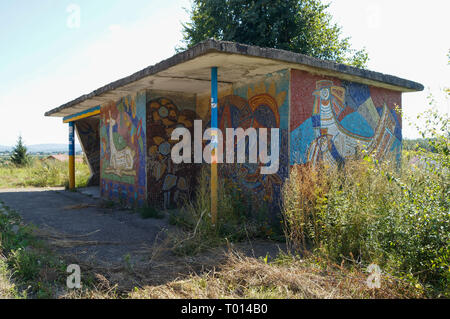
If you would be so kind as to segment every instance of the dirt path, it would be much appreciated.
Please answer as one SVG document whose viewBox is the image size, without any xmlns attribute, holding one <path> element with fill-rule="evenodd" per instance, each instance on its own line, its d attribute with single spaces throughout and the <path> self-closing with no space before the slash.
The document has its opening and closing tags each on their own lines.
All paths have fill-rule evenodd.
<svg viewBox="0 0 450 319">
<path fill-rule="evenodd" d="M 69 192 L 59 188 L 46 189 L 41 187 L 31 189 L 6 189 L 0 190 L 0 200 L 20 214 L 26 223 L 30 223 L 38 227 L 37 233 L 43 237 L 47 237 L 60 253 L 72 255 L 84 261 L 94 260 L 98 263 L 106 265 L 117 265 L 126 262 L 139 262 L 140 253 L 135 253 L 152 247 L 157 236 L 161 237 L 164 230 L 171 228 L 166 219 L 142 219 L 140 215 L 130 210 L 123 210 L 102 208 L 100 200 L 75 192 Z"/>
<path fill-rule="evenodd" d="M 20 214 L 25 223 L 36 226 L 35 234 L 48 242 L 50 247 L 65 258 L 67 262 L 80 264 L 82 270 L 107 281 L 108 285 L 117 284 L 121 291 L 128 291 L 137 286 L 164 284 L 189 274 L 198 273 L 220 267 L 230 248 L 251 257 L 276 256 L 283 244 L 266 241 L 255 241 L 215 248 L 195 256 L 179 256 L 174 254 L 170 248 L 170 241 L 167 234 L 173 234 L 180 231 L 177 227 L 169 225 L 167 219 L 144 219 L 138 214 L 130 210 L 105 208 L 100 199 L 77 192 L 70 192 L 60 188 L 34 188 L 32 189 L 0 189 L 0 200 Z"/>
</svg>

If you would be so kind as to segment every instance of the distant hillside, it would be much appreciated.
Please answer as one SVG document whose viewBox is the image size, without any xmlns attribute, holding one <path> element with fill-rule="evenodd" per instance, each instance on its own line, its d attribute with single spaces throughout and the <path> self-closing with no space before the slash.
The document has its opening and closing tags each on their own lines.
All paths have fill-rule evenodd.
<svg viewBox="0 0 450 319">
<path fill-rule="evenodd" d="M 68 144 L 36 144 L 34 145 L 26 145 L 27 149 L 29 153 L 64 153 L 68 152 Z M 11 151 L 13 147 L 11 146 L 6 146 L 0 145 L 0 152 Z M 80 145 L 76 143 L 75 148 L 75 152 L 80 152 L 82 150 Z"/>
<path fill-rule="evenodd" d="M 68 152 L 68 144 L 37 144 L 35 145 L 27 145 L 28 152 L 33 153 L 41 152 L 48 153 L 55 153 L 53 152 L 63 153 Z M 80 145 L 75 145 L 75 150 L 76 152 L 81 151 L 81 149 Z"/>
</svg>

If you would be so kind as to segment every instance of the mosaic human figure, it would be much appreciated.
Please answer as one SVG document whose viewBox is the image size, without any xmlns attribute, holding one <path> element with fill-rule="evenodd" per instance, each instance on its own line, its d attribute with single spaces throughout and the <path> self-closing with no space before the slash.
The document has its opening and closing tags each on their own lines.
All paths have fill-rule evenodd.
<svg viewBox="0 0 450 319">
<path fill-rule="evenodd" d="M 343 164 L 346 158 L 353 156 L 359 151 L 365 149 L 368 153 L 377 152 L 376 157 L 381 158 L 392 144 L 395 126 L 395 122 L 386 104 L 384 104 L 381 116 L 373 136 L 367 137 L 356 134 L 344 128 L 338 119 L 339 115 L 345 108 L 345 88 L 334 86 L 332 81 L 325 80 L 316 82 L 316 90 L 312 93 L 315 97 L 312 118 L 312 124 L 314 132 L 314 140 L 309 147 L 307 160 L 315 165 L 321 160 L 332 166 Z"/>
</svg>

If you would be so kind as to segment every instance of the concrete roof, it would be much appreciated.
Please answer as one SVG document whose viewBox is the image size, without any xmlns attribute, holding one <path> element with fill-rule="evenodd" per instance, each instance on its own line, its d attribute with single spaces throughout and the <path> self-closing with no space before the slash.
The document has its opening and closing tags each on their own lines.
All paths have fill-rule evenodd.
<svg viewBox="0 0 450 319">
<path fill-rule="evenodd" d="M 148 67 L 129 76 L 106 85 L 90 93 L 77 98 L 45 113 L 45 116 L 57 116 L 62 117 L 80 112 L 107 102 L 117 100 L 124 96 L 144 89 L 148 89 L 194 93 L 207 93 L 210 89 L 210 68 L 214 66 L 218 67 L 219 90 L 230 86 L 235 83 L 244 82 L 262 77 L 266 74 L 284 69 L 294 68 L 317 74 L 332 76 L 342 79 L 403 92 L 423 91 L 424 87 L 419 83 L 377 72 L 361 69 L 284 50 L 265 48 L 224 41 L 206 40 L 183 52 L 177 54 L 152 66 Z"/>
</svg>

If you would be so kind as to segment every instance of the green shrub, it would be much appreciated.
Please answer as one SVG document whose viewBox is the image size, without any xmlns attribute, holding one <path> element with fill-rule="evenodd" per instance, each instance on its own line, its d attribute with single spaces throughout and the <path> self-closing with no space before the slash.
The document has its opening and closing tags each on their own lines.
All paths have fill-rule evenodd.
<svg viewBox="0 0 450 319">
<path fill-rule="evenodd" d="M 293 167 L 290 176 L 283 187 L 283 210 L 285 234 L 292 249 L 299 252 L 305 252 L 311 248 L 336 262 L 349 259 L 364 265 L 376 263 L 386 271 L 400 277 L 422 285 L 433 296 L 450 296 L 450 132 L 448 115 L 441 115 L 436 110 L 430 109 L 420 116 L 424 118 L 425 128 L 419 129 L 423 137 L 430 145 L 425 148 L 418 147 L 415 151 L 404 151 L 401 168 L 387 160 L 381 164 L 371 156 L 366 156 L 361 160 L 349 160 L 342 168 L 334 169 L 323 167 L 315 169 L 308 165 Z"/>
<path fill-rule="evenodd" d="M 138 211 L 142 218 L 146 219 L 151 218 L 161 219 L 164 218 L 164 214 L 155 208 L 156 207 L 146 205 L 146 206 L 139 208 Z"/>
<path fill-rule="evenodd" d="M 41 268 L 39 257 L 36 253 L 27 251 L 21 248 L 17 248 L 19 249 L 12 251 L 10 255 L 8 260 L 9 266 L 15 270 L 14 274 L 22 279 L 22 280 L 29 281 L 37 279 Z"/>
<path fill-rule="evenodd" d="M 347 259 L 353 260 L 365 266 L 375 262 L 385 270 L 398 276 L 422 284 L 435 295 L 450 296 L 450 224 L 449 175 L 444 166 L 448 158 L 440 159 L 433 155 L 435 165 L 412 166 L 405 160 L 400 170 L 388 162 L 379 163 L 368 155 L 361 161 L 349 161 L 342 169 L 323 168 L 316 170 L 309 166 L 293 168 L 289 179 L 283 189 L 284 204 L 283 209 L 285 232 L 292 249 L 302 252 L 312 248 L 337 262 Z"/>
<path fill-rule="evenodd" d="M 19 215 L 14 211 L 5 206 L 0 201 L 0 209 L 4 213 L 0 215 L 0 294 L 4 293 L 8 294 L 12 297 L 27 297 L 27 293 L 33 294 L 33 297 L 42 298 L 46 298 L 53 297 L 52 285 L 57 281 L 61 284 L 66 275 L 65 272 L 65 265 L 53 255 L 45 244 L 36 238 L 33 234 L 31 226 L 24 226 Z M 46 274 L 53 274 L 47 278 Z"/>
</svg>

